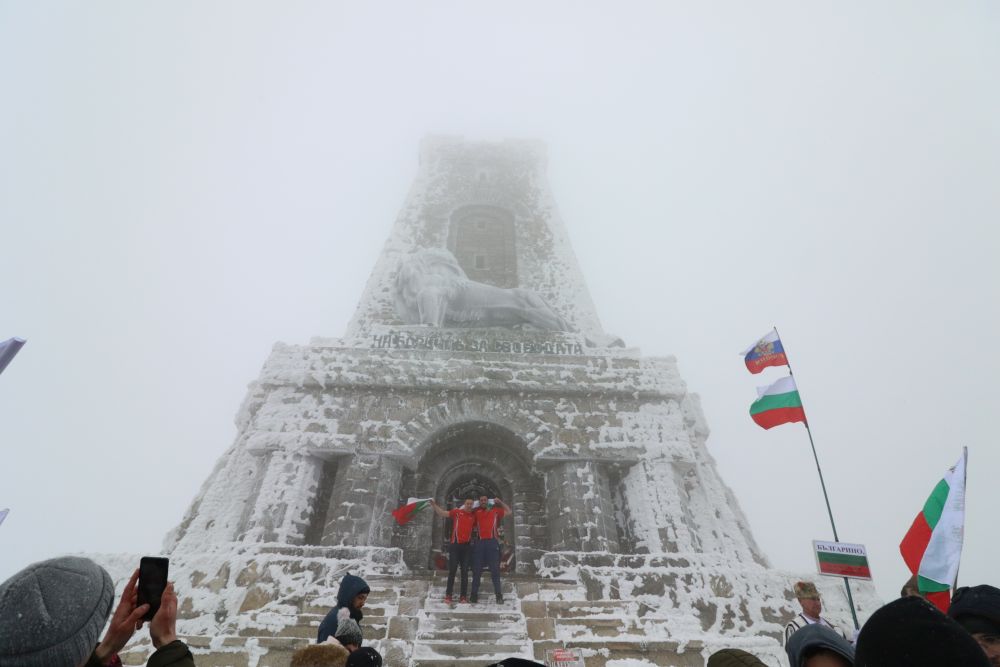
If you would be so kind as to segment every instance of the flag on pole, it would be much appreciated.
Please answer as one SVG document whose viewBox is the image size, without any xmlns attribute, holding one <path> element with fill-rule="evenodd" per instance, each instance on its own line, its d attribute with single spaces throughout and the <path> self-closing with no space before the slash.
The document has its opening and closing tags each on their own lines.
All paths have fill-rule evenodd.
<svg viewBox="0 0 1000 667">
<path fill-rule="evenodd" d="M 0 374 L 4 370 L 25 343 L 24 339 L 14 337 L 0 343 Z"/>
<path fill-rule="evenodd" d="M 758 374 L 767 367 L 787 365 L 788 363 L 781 341 L 776 330 L 772 330 L 742 353 L 747 369 L 753 374 Z"/>
<path fill-rule="evenodd" d="M 398 508 L 391 513 L 399 525 L 403 525 L 409 522 L 415 515 L 415 514 L 429 506 L 431 498 L 419 499 L 413 498 L 409 498 L 406 504 Z"/>
<path fill-rule="evenodd" d="M 758 398 L 750 407 L 750 414 L 754 422 L 766 430 L 782 424 L 796 422 L 805 422 L 806 418 L 800 397 L 793 376 L 787 376 L 782 378 L 770 385 L 757 388 Z"/>
<path fill-rule="evenodd" d="M 957 578 L 963 544 L 967 451 L 964 447 L 962 456 L 935 487 L 900 544 L 900 553 L 912 573 L 917 576 L 919 590 L 927 599 L 945 613 L 950 603 L 950 590 Z"/>
</svg>

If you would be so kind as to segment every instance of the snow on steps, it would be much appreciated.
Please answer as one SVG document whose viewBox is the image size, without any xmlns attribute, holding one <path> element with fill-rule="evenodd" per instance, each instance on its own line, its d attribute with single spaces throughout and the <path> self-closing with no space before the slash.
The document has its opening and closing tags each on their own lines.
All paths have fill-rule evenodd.
<svg viewBox="0 0 1000 667">
<path fill-rule="evenodd" d="M 479 603 L 474 604 L 457 602 L 450 604 L 444 603 L 445 587 L 439 584 L 431 586 L 423 608 L 418 615 L 418 625 L 413 646 L 412 667 L 440 667 L 465 663 L 481 666 L 509 657 L 534 658 L 533 653 L 515 584 L 505 580 L 502 584 L 503 603 L 496 602 L 491 583 L 486 581 L 480 591 Z"/>
<path fill-rule="evenodd" d="M 292 652 L 315 640 L 318 625 L 332 605 L 344 569 L 364 575 L 372 588 L 362 625 L 366 644 L 382 652 L 387 667 L 436 667 L 440 665 L 486 665 L 498 658 L 520 655 L 543 659 L 546 650 L 565 646 L 582 649 L 589 667 L 614 667 L 616 661 L 647 660 L 659 665 L 703 667 L 705 656 L 723 647 L 745 648 L 772 665 L 782 664 L 780 643 L 773 638 L 793 611 L 783 600 L 766 591 L 785 591 L 794 574 L 773 572 L 763 575 L 673 563 L 670 568 L 621 567 L 606 577 L 598 567 L 543 575 L 504 577 L 504 605 L 494 603 L 490 580 L 483 581 L 479 605 L 443 604 L 444 573 L 420 574 L 400 569 L 392 554 L 379 552 L 382 571 L 368 572 L 363 561 L 348 550 L 301 553 L 280 552 L 256 558 L 238 553 L 172 558 L 171 565 L 183 602 L 177 631 L 192 648 L 199 667 L 287 667 Z M 139 557 L 102 558 L 120 590 Z M 151 650 L 147 635 L 140 633 L 123 657 L 129 667 L 144 664 Z M 742 619 L 742 601 L 764 606 L 763 618 Z M 836 587 L 824 587 L 824 596 L 836 605 Z"/>
</svg>

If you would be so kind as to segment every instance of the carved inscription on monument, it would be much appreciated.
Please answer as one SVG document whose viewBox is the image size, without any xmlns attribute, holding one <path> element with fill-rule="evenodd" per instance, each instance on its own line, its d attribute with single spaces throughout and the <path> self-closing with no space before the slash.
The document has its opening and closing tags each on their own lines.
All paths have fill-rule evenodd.
<svg viewBox="0 0 1000 667">
<path fill-rule="evenodd" d="M 376 349 L 409 349 L 466 352 L 484 352 L 510 354 L 584 355 L 582 344 L 557 340 L 516 341 L 497 339 L 492 340 L 436 334 L 425 335 L 391 332 L 386 334 L 372 336 L 372 347 Z"/>
</svg>

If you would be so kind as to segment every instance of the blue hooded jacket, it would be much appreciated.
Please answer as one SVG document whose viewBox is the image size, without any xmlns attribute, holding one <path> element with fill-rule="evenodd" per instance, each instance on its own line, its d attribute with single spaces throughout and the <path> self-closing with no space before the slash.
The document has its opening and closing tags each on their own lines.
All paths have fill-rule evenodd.
<svg viewBox="0 0 1000 667">
<path fill-rule="evenodd" d="M 353 607 L 351 603 L 356 596 L 363 593 L 370 593 L 370 588 L 362 578 L 348 573 L 342 579 L 337 595 L 337 605 L 324 618 L 319 627 L 317 643 L 322 643 L 328 638 L 336 634 L 338 623 L 337 615 L 341 608 L 348 608 L 351 617 L 360 624 L 363 617 L 362 611 Z"/>
</svg>

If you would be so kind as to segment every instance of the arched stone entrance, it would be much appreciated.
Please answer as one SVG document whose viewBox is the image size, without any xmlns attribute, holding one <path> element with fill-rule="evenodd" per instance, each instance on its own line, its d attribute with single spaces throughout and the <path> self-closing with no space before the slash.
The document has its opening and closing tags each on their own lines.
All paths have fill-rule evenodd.
<svg viewBox="0 0 1000 667">
<path fill-rule="evenodd" d="M 536 559 L 549 548 L 545 511 L 544 477 L 535 470 L 530 452 L 522 439 L 506 428 L 489 422 L 471 421 L 445 427 L 433 435 L 422 449 L 424 453 L 414 471 L 407 471 L 402 475 L 400 497 L 432 497 L 452 508 L 452 494 L 473 493 L 502 498 L 514 512 L 503 520 L 504 537 L 515 550 L 516 572 L 534 572 Z M 435 515 L 429 519 L 419 519 L 397 529 L 393 542 L 403 550 L 405 562 L 414 569 L 435 568 L 434 558 L 448 537 L 446 522 Z"/>
</svg>

